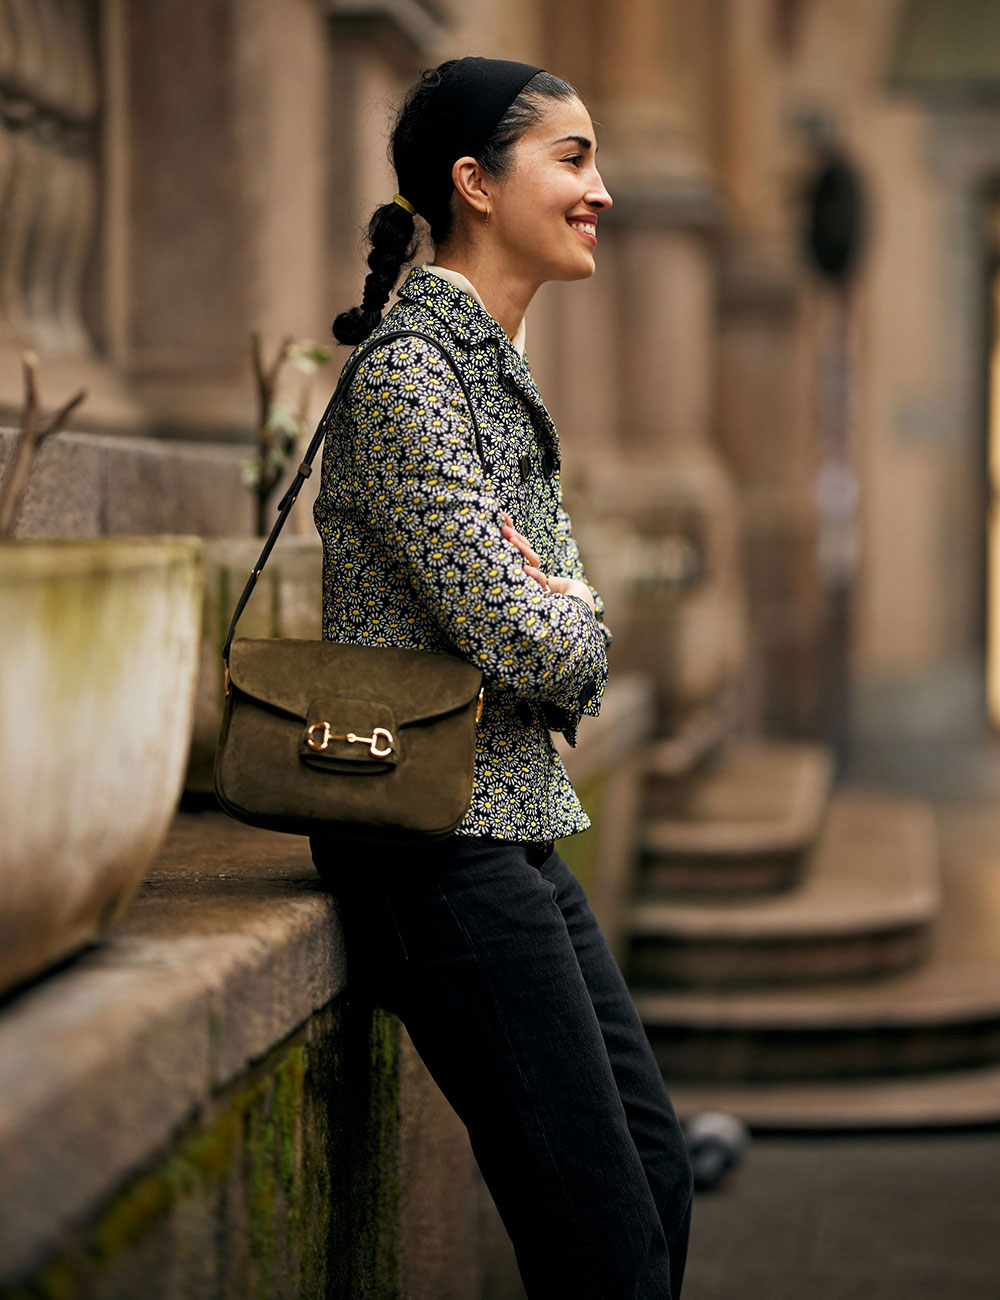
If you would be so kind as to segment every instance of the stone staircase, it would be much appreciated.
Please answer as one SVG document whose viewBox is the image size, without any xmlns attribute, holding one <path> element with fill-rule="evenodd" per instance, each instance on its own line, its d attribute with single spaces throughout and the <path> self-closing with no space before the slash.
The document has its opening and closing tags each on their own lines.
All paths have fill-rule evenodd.
<svg viewBox="0 0 1000 1300">
<path fill-rule="evenodd" d="M 1000 1122 L 1000 858 L 941 864 L 934 811 L 923 801 L 834 788 L 830 756 L 820 747 L 744 740 L 685 757 L 673 740 L 652 746 L 646 769 L 645 815 L 637 889 L 631 909 L 626 967 L 633 993 L 680 1115 L 715 1107 L 737 1113 L 755 1127 L 786 1129 L 932 1126 Z"/>
</svg>

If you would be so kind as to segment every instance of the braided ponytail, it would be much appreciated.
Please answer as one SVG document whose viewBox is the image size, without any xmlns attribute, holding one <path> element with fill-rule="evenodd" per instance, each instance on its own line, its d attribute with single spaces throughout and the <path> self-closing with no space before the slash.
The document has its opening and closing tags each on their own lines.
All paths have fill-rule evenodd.
<svg viewBox="0 0 1000 1300">
<path fill-rule="evenodd" d="M 369 336 L 381 320 L 383 309 L 395 285 L 402 267 L 416 252 L 414 216 L 394 201 L 376 209 L 369 224 L 367 236 L 372 248 L 366 260 L 370 270 L 365 281 L 361 305 L 337 315 L 331 331 L 341 344 L 358 344 Z"/>
</svg>

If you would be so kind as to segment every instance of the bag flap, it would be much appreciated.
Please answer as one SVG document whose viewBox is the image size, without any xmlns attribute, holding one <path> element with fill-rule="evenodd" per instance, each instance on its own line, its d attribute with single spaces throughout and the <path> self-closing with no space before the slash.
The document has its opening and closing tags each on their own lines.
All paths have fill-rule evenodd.
<svg viewBox="0 0 1000 1300">
<path fill-rule="evenodd" d="M 299 756 L 311 766 L 348 771 L 376 769 L 384 772 L 396 766 L 402 757 L 399 729 L 394 713 L 384 703 L 340 697 L 322 697 L 311 701 L 307 715 L 307 724 L 300 738 Z"/>
<path fill-rule="evenodd" d="M 324 641 L 283 638 L 238 638 L 231 645 L 229 667 L 231 681 L 238 690 L 268 706 L 305 721 L 312 701 L 322 698 L 348 698 L 382 703 L 391 709 L 399 726 L 428 721 L 465 707 L 475 699 L 481 686 L 482 671 L 455 656 L 391 647 L 371 647 Z"/>
</svg>

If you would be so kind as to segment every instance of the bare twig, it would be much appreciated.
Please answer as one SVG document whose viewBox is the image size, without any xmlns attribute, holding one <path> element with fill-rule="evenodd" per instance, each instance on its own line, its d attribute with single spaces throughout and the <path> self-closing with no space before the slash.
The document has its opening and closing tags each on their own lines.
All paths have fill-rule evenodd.
<svg viewBox="0 0 1000 1300">
<path fill-rule="evenodd" d="M 270 390 L 273 394 L 282 367 L 289 354 L 289 350 L 294 342 L 294 337 L 288 334 L 283 341 L 268 374 L 268 379 Z"/>
<path fill-rule="evenodd" d="M 315 344 L 311 339 L 296 339 L 290 335 L 284 338 L 271 364 L 265 365 L 260 332 L 251 331 L 252 363 L 258 403 L 256 456 L 243 461 L 247 484 L 254 490 L 256 500 L 257 530 L 260 535 L 268 532 L 267 509 L 270 496 L 280 484 L 289 462 L 296 451 L 304 434 L 315 368 L 331 360 L 332 350 Z M 284 365 L 290 361 L 303 373 L 298 411 L 278 399 L 278 384 Z"/>
<path fill-rule="evenodd" d="M 280 478 L 280 468 L 275 470 L 273 452 L 279 444 L 287 456 L 288 448 L 284 441 L 279 442 L 279 435 L 271 426 L 271 418 L 279 376 L 295 338 L 290 335 L 284 338 L 270 366 L 266 366 L 263 359 L 261 332 L 254 330 L 251 334 L 253 366 L 258 399 L 258 418 L 257 437 L 259 466 L 256 484 L 257 510 L 257 532 L 263 534 L 266 530 L 266 504 Z"/>
<path fill-rule="evenodd" d="M 46 424 L 42 425 L 36 373 L 39 357 L 32 351 L 26 351 L 22 356 L 25 390 L 25 398 L 21 416 L 20 429 L 13 448 L 10 468 L 0 491 L 0 537 L 9 537 L 22 507 L 32 469 L 39 449 L 44 440 L 64 427 L 71 413 L 86 398 L 86 390 L 82 389 L 54 413 Z"/>
</svg>

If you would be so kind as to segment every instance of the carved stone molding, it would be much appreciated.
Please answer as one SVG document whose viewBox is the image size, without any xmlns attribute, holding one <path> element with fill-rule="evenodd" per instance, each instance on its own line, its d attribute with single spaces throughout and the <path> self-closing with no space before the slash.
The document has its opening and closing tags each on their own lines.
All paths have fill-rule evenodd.
<svg viewBox="0 0 1000 1300">
<path fill-rule="evenodd" d="M 59 4 L 52 0 L 9 0 L 0 10 L 0 230 L 0 343 L 33 347 L 43 355 L 87 357 L 95 347 L 84 320 L 83 299 L 85 274 L 96 234 L 98 182 L 97 137 L 99 90 L 96 63 L 96 35 L 83 0 Z"/>
<path fill-rule="evenodd" d="M 393 42 L 401 45 L 406 54 L 429 58 L 434 56 L 447 33 L 448 17 L 440 5 L 418 0 L 325 0 L 325 8 L 329 17 L 340 28 L 355 29 L 360 35 L 384 34 Z"/>
<path fill-rule="evenodd" d="M 99 6 L 92 0 L 8 0 L 0 6 L 0 372 L 0 415 L 13 416 L 22 403 L 21 353 L 29 347 L 41 357 L 45 397 L 51 402 L 61 401 L 83 386 L 88 399 L 72 419 L 72 427 L 143 429 L 146 418 L 103 353 L 104 303 L 100 284 L 103 100 L 99 62 Z"/>
</svg>

